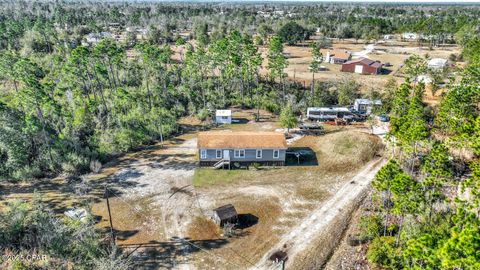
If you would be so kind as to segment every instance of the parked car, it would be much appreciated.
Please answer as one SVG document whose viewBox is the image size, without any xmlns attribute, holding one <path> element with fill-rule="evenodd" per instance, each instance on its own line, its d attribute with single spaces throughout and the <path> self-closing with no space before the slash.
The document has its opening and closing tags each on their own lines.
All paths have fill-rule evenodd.
<svg viewBox="0 0 480 270">
<path fill-rule="evenodd" d="M 387 115 L 383 114 L 382 113 L 379 117 L 379 121 L 382 122 L 389 122 L 389 117 Z"/>
</svg>

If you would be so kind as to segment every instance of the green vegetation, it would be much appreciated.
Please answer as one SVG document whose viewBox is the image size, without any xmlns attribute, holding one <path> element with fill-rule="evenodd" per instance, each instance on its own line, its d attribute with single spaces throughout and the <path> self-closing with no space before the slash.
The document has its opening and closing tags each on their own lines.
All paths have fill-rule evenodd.
<svg viewBox="0 0 480 270">
<path fill-rule="evenodd" d="M 479 163 L 480 155 L 478 139 L 480 134 L 478 126 L 480 116 L 477 105 L 480 100 L 479 51 L 473 56 L 470 46 L 477 47 L 479 40 L 476 45 L 468 41 L 464 50 L 469 52 L 469 61 L 459 82 L 452 83 L 441 102 L 438 111 L 432 112 L 422 101 L 424 86 L 421 82 L 412 86 L 408 80 L 395 91 L 390 110 L 392 129 L 391 133 L 395 138 L 395 149 L 394 158 L 378 172 L 372 184 L 375 190 L 375 197 L 382 216 L 383 229 L 381 234 L 376 236 L 369 245 L 367 256 L 369 262 L 389 269 L 475 269 L 480 267 L 480 255 L 477 250 L 480 243 L 479 194 L 480 182 Z M 424 62 L 417 57 L 409 58 L 406 68 L 408 75 L 413 77 L 424 68 Z M 445 191 L 450 188 L 456 190 L 453 194 Z M 459 168 L 457 164 L 463 164 L 464 168 Z"/>
<path fill-rule="evenodd" d="M 227 184 L 236 180 L 239 180 L 243 178 L 247 175 L 253 173 L 246 170 L 213 170 L 210 168 L 197 168 L 194 173 L 193 180 L 193 185 L 196 187 L 202 187 L 207 186 Z"/>
<path fill-rule="evenodd" d="M 141 1 L 19 1 L 0 2 L 0 181 L 26 181 L 64 174 L 68 186 L 82 174 L 100 169 L 111 157 L 145 145 L 160 142 L 182 131 L 176 121 L 183 116 L 193 116 L 207 121 L 215 109 L 233 106 L 257 110 L 257 121 L 262 108 L 279 115 L 282 126 L 288 129 L 296 126 L 296 116 L 308 106 L 351 105 L 360 94 L 360 85 L 349 77 L 333 82 L 314 82 L 323 58 L 318 48 L 331 47 L 331 38 L 373 40 L 380 39 L 383 34 L 418 33 L 422 45 L 459 44 L 464 51 L 449 58 L 466 63 L 443 92 L 440 105 L 433 107 L 424 103 L 425 84 L 413 80 L 419 75 L 429 73 L 434 81 L 431 91 L 435 92 L 446 73 L 428 71 L 421 56 L 410 56 L 402 70 L 407 80 L 401 84 L 390 81 L 383 91 L 370 90 L 370 97 L 381 98 L 384 105 L 380 110 L 390 116 L 393 158 L 378 174 L 373 183 L 376 212 L 361 221 L 362 238 L 371 239 L 367 255 L 369 262 L 388 269 L 480 269 L 480 223 L 479 219 L 480 199 L 480 68 L 479 6 L 462 5 L 372 5 L 323 3 L 290 5 L 273 3 L 263 5 L 168 3 Z M 0 214 L 0 249 L 24 255 L 33 250 L 55 258 L 44 265 L 26 265 L 24 261 L 13 261 L 5 266 L 16 269 L 128 269 L 130 264 L 115 249 L 102 241 L 91 217 L 86 223 L 61 217 L 37 200 L 33 202 L 6 203 Z M 380 142 L 355 138 L 350 138 L 333 144 L 327 141 L 313 142 L 318 157 L 323 158 L 318 168 L 337 172 L 362 165 L 380 150 Z M 286 79 L 287 57 L 284 52 L 284 44 L 296 44 L 308 38 L 316 29 L 320 37 L 312 48 L 312 89 Z M 194 176 L 194 186 L 220 185 L 232 182 L 254 173 L 242 170 L 222 171 L 197 169 Z M 308 197 L 308 190 L 298 189 L 300 196 Z M 262 56 L 259 44 L 265 44 L 266 55 Z M 322 157 L 323 148 L 335 156 Z M 261 68 L 265 59 L 267 64 L 265 74 Z"/>
<path fill-rule="evenodd" d="M 278 30 L 277 34 L 283 42 L 290 44 L 288 45 L 292 45 L 300 41 L 303 41 L 308 39 L 311 33 L 310 32 L 312 31 L 307 30 L 297 23 L 292 21 L 293 22 L 289 22 L 284 25 Z"/>
<path fill-rule="evenodd" d="M 42 203 L 39 196 L 36 196 L 33 202 L 16 201 L 8 203 L 0 215 L 0 247 L 4 250 L 10 250 L 13 255 L 19 255 L 17 259 L 8 262 L 13 269 L 64 269 L 74 266 L 74 269 L 128 269 L 132 266 L 129 261 L 123 258 L 121 254 L 116 251 L 114 247 L 108 247 L 108 243 L 102 243 L 100 237 L 94 226 L 93 217 L 87 215 L 83 221 L 65 217 L 61 218 L 57 217 L 48 206 Z M 39 259 L 26 260 L 19 256 L 33 256 L 37 255 Z M 5 265 L 2 260 L 7 257 L 0 258 L 0 265 Z"/>
</svg>

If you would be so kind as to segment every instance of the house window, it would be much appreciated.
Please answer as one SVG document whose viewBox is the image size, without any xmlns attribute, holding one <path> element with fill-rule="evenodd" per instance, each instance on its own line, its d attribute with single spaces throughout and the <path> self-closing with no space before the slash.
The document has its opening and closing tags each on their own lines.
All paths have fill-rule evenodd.
<svg viewBox="0 0 480 270">
<path fill-rule="evenodd" d="M 224 120 L 228 120 L 228 116 L 222 116 L 221 118 Z"/>
<path fill-rule="evenodd" d="M 206 159 L 207 155 L 207 151 L 204 149 L 202 149 L 201 152 L 201 159 Z"/>
<path fill-rule="evenodd" d="M 262 158 L 262 150 L 261 149 L 257 149 L 256 152 L 256 158 Z"/>
<path fill-rule="evenodd" d="M 277 149 L 275 150 L 273 150 L 273 158 L 279 158 L 279 150 Z"/>
<path fill-rule="evenodd" d="M 238 149 L 234 151 L 234 154 L 235 158 L 245 158 L 245 150 L 243 149 Z"/>
<path fill-rule="evenodd" d="M 222 158 L 222 150 L 218 149 L 216 151 L 216 158 L 218 159 Z"/>
</svg>

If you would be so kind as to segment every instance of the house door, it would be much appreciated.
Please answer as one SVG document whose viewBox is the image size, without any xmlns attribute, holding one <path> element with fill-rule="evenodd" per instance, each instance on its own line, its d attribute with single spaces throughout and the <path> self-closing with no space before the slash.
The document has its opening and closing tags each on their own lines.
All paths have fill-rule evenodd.
<svg viewBox="0 0 480 270">
<path fill-rule="evenodd" d="M 223 159 L 226 160 L 230 160 L 230 154 L 229 150 L 223 150 Z"/>
<path fill-rule="evenodd" d="M 355 65 L 355 73 L 357 73 L 362 74 L 363 72 L 363 66 L 361 65 Z"/>
</svg>

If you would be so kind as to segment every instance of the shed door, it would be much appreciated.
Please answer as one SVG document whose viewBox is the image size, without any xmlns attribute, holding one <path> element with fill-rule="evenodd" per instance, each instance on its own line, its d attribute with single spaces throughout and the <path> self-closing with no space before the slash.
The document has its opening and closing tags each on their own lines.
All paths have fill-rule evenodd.
<svg viewBox="0 0 480 270">
<path fill-rule="evenodd" d="M 363 72 L 363 66 L 361 65 L 355 65 L 355 73 L 358 73 L 362 74 Z"/>
<path fill-rule="evenodd" d="M 223 150 L 223 159 L 226 160 L 230 160 L 230 154 L 229 150 Z"/>
</svg>

